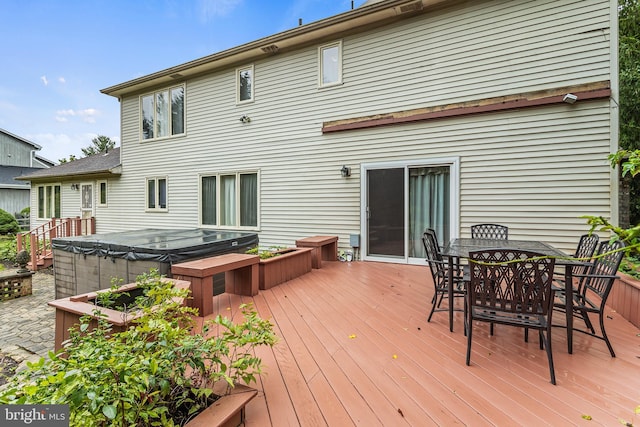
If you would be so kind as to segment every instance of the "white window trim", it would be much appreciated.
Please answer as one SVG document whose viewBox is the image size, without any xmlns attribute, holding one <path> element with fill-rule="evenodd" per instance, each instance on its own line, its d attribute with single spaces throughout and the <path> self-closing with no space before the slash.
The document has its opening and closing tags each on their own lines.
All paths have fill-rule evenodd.
<svg viewBox="0 0 640 427">
<path fill-rule="evenodd" d="M 139 118 L 138 122 L 139 128 L 139 141 L 143 143 L 181 137 L 186 136 L 187 130 L 186 132 L 187 113 L 186 109 L 187 99 L 187 87 L 186 83 L 181 83 L 158 89 L 151 92 L 147 92 L 139 96 L 138 111 L 139 109 Z M 166 90 L 170 93 L 172 89 L 180 87 L 183 87 L 183 132 L 179 134 L 170 134 L 166 136 L 143 139 L 143 98 L 147 96 L 152 95 L 154 99 L 154 106 L 155 104 L 155 95 L 158 93 Z M 155 120 L 154 125 L 155 127 Z"/>
<path fill-rule="evenodd" d="M 342 40 L 322 45 L 318 47 L 318 88 L 324 88 L 342 85 L 343 81 L 343 44 Z M 338 80 L 335 82 L 327 83 L 323 83 L 323 50 L 329 48 L 338 46 Z"/>
<path fill-rule="evenodd" d="M 99 180 L 101 181 L 97 181 L 97 196 L 96 205 L 99 207 L 108 207 L 109 192 L 109 188 L 108 181 L 106 180 Z M 101 185 L 105 183 L 105 204 L 101 203 Z"/>
<path fill-rule="evenodd" d="M 154 176 L 152 177 L 147 177 L 145 180 L 145 198 L 144 202 L 145 206 L 145 212 L 168 212 L 169 208 L 169 181 L 167 176 Z M 149 208 L 149 190 L 148 182 L 155 179 L 155 201 L 156 206 L 159 206 L 159 189 L 158 180 L 162 180 L 160 179 L 164 179 L 166 184 L 166 192 L 165 196 L 166 200 L 166 207 L 164 208 L 157 207 L 153 208 Z"/>
<path fill-rule="evenodd" d="M 41 216 L 40 218 L 39 213 L 40 204 L 39 199 L 39 188 L 44 188 L 44 197 L 46 203 L 46 187 L 53 187 L 60 186 L 60 211 L 62 217 L 62 196 L 63 188 L 62 183 L 58 182 L 56 183 L 40 184 L 35 187 L 36 210 L 35 215 L 36 219 L 41 220 L 49 220 L 54 217 Z M 55 210 L 55 193 L 52 188 L 52 194 L 53 198 L 51 201 L 52 205 L 48 207 L 52 214 Z M 46 206 L 44 210 L 46 214 Z"/>
<path fill-rule="evenodd" d="M 240 105 L 241 104 L 246 104 L 253 103 L 254 101 L 255 78 L 255 74 L 254 65 L 253 64 L 243 67 L 236 68 L 235 72 L 236 80 L 236 104 Z M 240 100 L 240 73 L 246 70 L 251 70 L 251 90 L 250 99 L 246 100 Z"/>
<path fill-rule="evenodd" d="M 260 197 L 261 193 L 260 186 L 260 170 L 244 170 L 242 171 L 235 171 L 212 173 L 200 173 L 198 180 L 198 214 L 199 226 L 203 228 L 210 228 L 230 230 L 243 230 L 260 231 L 261 206 Z M 236 225 L 235 226 L 219 225 L 221 205 L 220 176 L 236 175 L 236 182 L 239 183 L 240 175 L 245 175 L 248 174 L 256 174 L 257 184 L 257 201 L 257 225 L 253 227 Z M 216 224 L 203 224 L 202 219 L 202 177 L 211 177 L 216 176 Z M 236 199 L 239 204 L 240 198 L 240 186 L 236 184 Z M 237 214 L 237 222 L 239 225 L 240 219 L 240 209 L 238 205 L 236 210 Z"/>
</svg>

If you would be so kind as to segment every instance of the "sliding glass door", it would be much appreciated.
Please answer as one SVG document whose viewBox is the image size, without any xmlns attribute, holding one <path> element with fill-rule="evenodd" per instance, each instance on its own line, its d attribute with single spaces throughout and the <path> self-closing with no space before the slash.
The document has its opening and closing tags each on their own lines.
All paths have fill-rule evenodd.
<svg viewBox="0 0 640 427">
<path fill-rule="evenodd" d="M 414 164 L 364 165 L 363 202 L 363 232 L 364 238 L 363 259 L 400 262 L 419 263 L 424 261 L 425 255 L 421 239 L 425 228 L 434 228 L 441 243 L 446 243 L 452 236 L 452 230 L 457 230 L 457 163 L 457 159 L 442 159 L 438 161 L 430 161 L 423 164 Z"/>
</svg>

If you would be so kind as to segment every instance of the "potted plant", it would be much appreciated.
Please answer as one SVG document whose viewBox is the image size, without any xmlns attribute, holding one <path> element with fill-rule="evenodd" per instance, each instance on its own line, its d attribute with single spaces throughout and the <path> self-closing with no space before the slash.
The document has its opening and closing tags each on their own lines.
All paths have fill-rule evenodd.
<svg viewBox="0 0 640 427">
<path fill-rule="evenodd" d="M 312 248 L 291 248 L 273 247 L 267 250 L 260 250 L 256 247 L 247 251 L 247 253 L 259 255 L 260 259 L 259 264 L 259 289 L 264 290 L 269 289 L 274 286 L 302 275 L 311 271 L 312 267 L 312 260 L 311 256 Z"/>
<path fill-rule="evenodd" d="M 148 288 L 144 294 L 136 298 L 136 305 L 143 314 L 133 319 L 126 330 L 115 333 L 99 314 L 100 306 L 95 309 L 99 319 L 94 329 L 89 328 L 90 316 L 82 316 L 79 329 L 73 329 L 69 340 L 61 351 L 28 365 L 27 369 L 17 374 L 0 393 L 0 404 L 69 404 L 71 426 L 104 426 L 188 425 L 199 417 L 210 417 L 227 406 L 221 403 L 227 398 L 235 399 L 242 393 L 241 405 L 236 412 L 241 413 L 244 404 L 256 394 L 255 389 L 247 393 L 243 384 L 250 384 L 261 371 L 262 361 L 254 353 L 255 346 L 273 345 L 276 340 L 271 323 L 260 318 L 250 304 L 241 306 L 243 322 L 236 324 L 221 315 L 197 329 L 193 309 L 182 304 L 181 299 L 187 297 L 188 290 L 174 287 L 155 272 L 142 279 Z M 218 421 L 207 419 L 205 425 L 225 425 Z M 222 419 L 229 420 L 229 414 L 223 414 Z"/>
</svg>

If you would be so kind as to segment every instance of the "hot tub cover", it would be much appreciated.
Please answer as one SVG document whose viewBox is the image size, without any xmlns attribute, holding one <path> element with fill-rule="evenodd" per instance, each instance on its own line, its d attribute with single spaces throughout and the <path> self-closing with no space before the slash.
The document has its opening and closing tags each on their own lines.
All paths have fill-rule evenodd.
<svg viewBox="0 0 640 427">
<path fill-rule="evenodd" d="M 175 230 L 159 229 L 144 229 L 140 230 L 52 239 L 52 248 L 72 253 L 110 258 L 118 258 L 135 261 L 139 260 L 175 263 L 186 260 L 206 257 L 257 246 L 258 242 L 258 237 L 257 233 L 200 229 L 179 229 Z"/>
</svg>

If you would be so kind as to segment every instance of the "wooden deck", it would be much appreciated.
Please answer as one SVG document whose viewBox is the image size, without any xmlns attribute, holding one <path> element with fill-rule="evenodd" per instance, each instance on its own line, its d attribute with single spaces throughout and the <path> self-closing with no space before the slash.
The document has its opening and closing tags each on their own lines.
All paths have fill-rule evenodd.
<svg viewBox="0 0 640 427">
<path fill-rule="evenodd" d="M 256 386 L 260 393 L 247 407 L 246 427 L 285 426 L 339 426 L 520 425 L 525 426 L 620 425 L 620 418 L 640 425 L 640 417 L 633 412 L 640 403 L 640 330 L 612 311 L 607 318 L 607 330 L 617 355 L 611 359 L 604 342 L 581 334 L 574 334 L 574 355 L 567 354 L 565 329 L 554 327 L 553 348 L 558 386 L 550 384 L 545 351 L 539 349 L 537 334 L 532 334 L 529 344 L 524 342 L 522 330 L 497 325 L 494 337 L 488 336 L 488 325 L 476 324 L 470 367 L 465 366 L 466 339 L 463 333 L 461 313 L 456 313 L 455 333 L 449 332 L 447 312 L 435 313 L 431 323 L 426 322 L 433 287 L 426 267 L 366 262 L 328 262 L 320 269 L 250 297 L 223 294 L 214 298 L 214 310 L 228 316 L 235 316 L 241 303 L 253 302 L 262 317 L 271 318 L 280 341 L 273 348 L 261 349 L 259 353 L 266 367 Z"/>
</svg>

